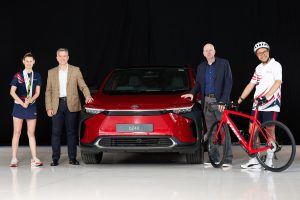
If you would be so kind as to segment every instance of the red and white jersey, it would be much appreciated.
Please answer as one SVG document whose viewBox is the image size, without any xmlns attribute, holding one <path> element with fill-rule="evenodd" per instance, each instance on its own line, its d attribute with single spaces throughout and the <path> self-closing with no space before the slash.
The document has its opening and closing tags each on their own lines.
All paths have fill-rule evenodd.
<svg viewBox="0 0 300 200">
<path fill-rule="evenodd" d="M 282 80 L 282 67 L 280 63 L 276 61 L 273 57 L 267 64 L 260 64 L 256 67 L 255 71 L 251 80 L 251 84 L 252 83 L 256 85 L 255 95 L 254 93 L 254 99 L 259 98 L 257 97 L 265 96 L 272 86 L 276 80 Z M 281 87 L 279 87 L 273 95 L 273 96 L 268 98 L 268 102 L 265 104 L 259 107 L 259 111 L 271 111 L 280 112 L 281 100 Z M 253 106 L 253 110 L 255 110 L 255 108 L 256 104 L 254 102 Z"/>
</svg>

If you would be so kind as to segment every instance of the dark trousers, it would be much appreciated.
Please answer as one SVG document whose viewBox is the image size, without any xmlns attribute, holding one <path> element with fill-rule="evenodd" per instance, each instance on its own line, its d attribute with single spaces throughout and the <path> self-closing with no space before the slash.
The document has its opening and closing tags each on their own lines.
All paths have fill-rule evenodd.
<svg viewBox="0 0 300 200">
<path fill-rule="evenodd" d="M 68 155 L 69 159 L 75 159 L 77 155 L 77 143 L 76 145 L 77 137 L 77 124 L 78 112 L 70 112 L 67 106 L 67 104 L 66 100 L 59 99 L 59 105 L 57 113 L 52 117 L 52 136 L 51 140 L 52 144 L 52 159 L 55 160 L 59 160 L 61 152 L 60 145 L 61 147 L 61 136 L 63 129 L 64 124 L 65 124 L 67 137 Z"/>
<path fill-rule="evenodd" d="M 217 120 L 221 120 L 222 116 L 222 113 L 218 111 L 217 106 L 210 106 L 209 103 L 216 102 L 216 100 L 215 98 L 205 97 L 204 112 L 204 114 L 206 122 L 207 127 L 207 131 L 211 131 L 210 130 L 212 126 Z M 232 151 L 231 140 L 230 133 L 228 136 L 228 140 L 226 140 L 227 146 L 228 148 L 225 157 L 225 163 L 232 163 L 233 156 Z M 212 151 L 213 157 L 218 160 L 219 158 L 219 154 L 215 146 L 212 146 Z M 216 129 L 213 133 L 214 134 L 216 133 Z"/>
</svg>

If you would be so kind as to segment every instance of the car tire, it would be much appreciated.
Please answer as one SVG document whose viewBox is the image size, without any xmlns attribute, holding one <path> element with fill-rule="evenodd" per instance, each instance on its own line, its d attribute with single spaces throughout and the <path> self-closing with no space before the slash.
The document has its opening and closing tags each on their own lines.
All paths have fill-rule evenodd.
<svg viewBox="0 0 300 200">
<path fill-rule="evenodd" d="M 81 151 L 81 157 L 84 163 L 87 164 L 99 164 L 101 162 L 103 154 L 102 152 L 98 153 L 88 152 Z"/>
<path fill-rule="evenodd" d="M 204 162 L 204 149 L 202 144 L 200 144 L 196 151 L 193 153 L 187 153 L 186 156 L 186 162 L 189 164 L 203 164 Z"/>
</svg>

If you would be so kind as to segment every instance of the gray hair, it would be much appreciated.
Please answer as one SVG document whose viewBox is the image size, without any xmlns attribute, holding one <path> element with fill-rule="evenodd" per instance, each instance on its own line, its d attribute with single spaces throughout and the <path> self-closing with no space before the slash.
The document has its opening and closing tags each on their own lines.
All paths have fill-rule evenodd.
<svg viewBox="0 0 300 200">
<path fill-rule="evenodd" d="M 59 48 L 56 53 L 57 54 L 60 52 L 65 52 L 69 53 L 68 49 L 66 48 Z"/>
</svg>

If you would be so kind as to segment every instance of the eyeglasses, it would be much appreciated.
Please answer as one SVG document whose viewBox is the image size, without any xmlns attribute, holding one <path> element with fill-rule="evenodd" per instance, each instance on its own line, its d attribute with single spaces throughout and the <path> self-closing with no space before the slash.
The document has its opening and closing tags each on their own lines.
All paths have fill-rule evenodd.
<svg viewBox="0 0 300 200">
<path fill-rule="evenodd" d="M 255 54 L 258 56 L 265 55 L 268 51 L 269 50 L 264 50 L 266 51 L 258 52 Z"/>
</svg>

